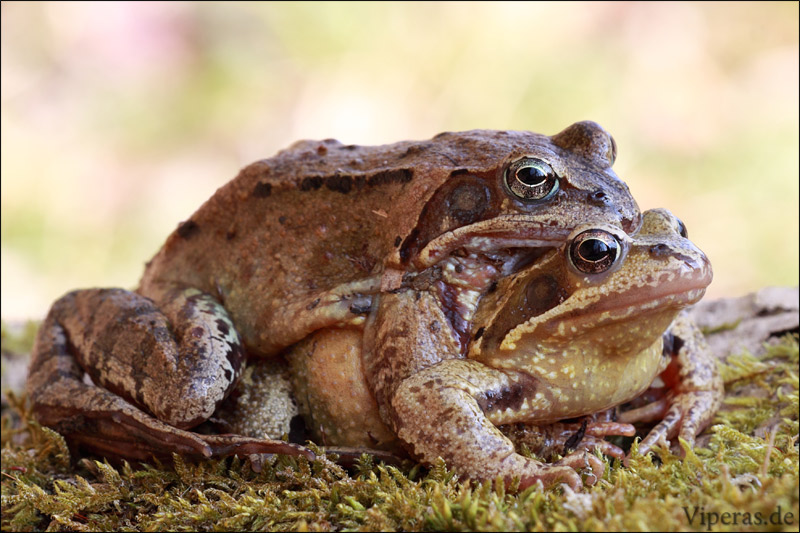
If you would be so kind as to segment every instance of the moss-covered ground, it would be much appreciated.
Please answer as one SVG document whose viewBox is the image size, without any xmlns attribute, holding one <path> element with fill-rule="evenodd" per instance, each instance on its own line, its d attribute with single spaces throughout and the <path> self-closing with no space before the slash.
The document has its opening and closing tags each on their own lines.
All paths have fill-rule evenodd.
<svg viewBox="0 0 800 533">
<path fill-rule="evenodd" d="M 2 414 L 2 530 L 94 531 L 361 530 L 505 530 L 605 531 L 609 530 L 798 531 L 798 340 L 790 335 L 758 357 L 745 353 L 730 358 L 722 367 L 727 400 L 702 444 L 681 458 L 663 449 L 644 457 L 634 452 L 627 467 L 613 461 L 598 484 L 577 494 L 564 487 L 520 491 L 506 490 L 502 483 L 463 483 L 441 463 L 429 468 L 411 465 L 406 468 L 379 465 L 366 456 L 350 471 L 324 458 L 312 462 L 283 456 L 254 474 L 247 461 L 236 458 L 195 463 L 176 457 L 173 465 L 143 464 L 114 466 L 95 458 L 71 458 L 63 438 L 32 420 L 21 396 L 9 395 Z"/>
</svg>

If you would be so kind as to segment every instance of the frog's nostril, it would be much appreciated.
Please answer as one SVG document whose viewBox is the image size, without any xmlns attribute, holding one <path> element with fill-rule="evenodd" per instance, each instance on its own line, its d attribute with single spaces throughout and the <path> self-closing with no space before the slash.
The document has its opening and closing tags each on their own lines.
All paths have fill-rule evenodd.
<svg viewBox="0 0 800 533">
<path fill-rule="evenodd" d="M 650 254 L 654 257 L 661 257 L 671 255 L 672 251 L 669 245 L 661 243 L 654 245 L 649 249 Z"/>
<path fill-rule="evenodd" d="M 589 196 L 590 200 L 595 203 L 604 205 L 610 203 L 610 200 L 607 193 L 600 189 L 593 191 Z"/>
</svg>

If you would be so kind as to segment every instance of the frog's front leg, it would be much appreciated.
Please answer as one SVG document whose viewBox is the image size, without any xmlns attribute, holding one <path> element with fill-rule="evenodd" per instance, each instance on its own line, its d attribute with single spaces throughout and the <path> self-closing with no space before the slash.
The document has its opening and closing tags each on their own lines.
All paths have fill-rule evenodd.
<svg viewBox="0 0 800 533">
<path fill-rule="evenodd" d="M 482 480 L 490 480 L 500 476 L 509 484 L 514 477 L 520 478 L 520 489 L 540 481 L 546 486 L 561 482 L 566 483 L 576 490 L 584 484 L 575 469 L 586 469 L 588 484 L 602 476 L 603 464 L 598 458 L 583 451 L 568 456 L 556 464 L 546 464 L 517 454 L 513 443 L 492 422 L 495 414 L 500 420 L 532 398 L 524 391 L 530 379 L 515 373 L 508 373 L 489 368 L 475 360 L 446 360 L 405 380 L 398 388 L 391 400 L 391 420 L 399 438 L 407 444 L 412 454 L 429 462 L 439 455 L 465 477 Z"/>
<path fill-rule="evenodd" d="M 175 289 L 166 293 L 160 309 L 149 298 L 121 289 L 93 289 L 68 293 L 54 304 L 37 335 L 27 386 L 34 413 L 41 423 L 59 430 L 72 443 L 108 456 L 146 459 L 151 455 L 168 456 L 173 451 L 197 456 L 227 455 L 235 453 L 293 453 L 285 443 L 231 436 L 203 436 L 179 429 L 193 427 L 209 417 L 238 378 L 243 364 L 244 353 L 239 338 L 224 309 L 210 296 L 199 291 Z M 93 383 L 83 382 L 86 373 Z"/>
<path fill-rule="evenodd" d="M 498 410 L 507 401 L 509 408 L 525 399 L 531 391 L 525 388 L 529 383 L 522 374 L 493 369 L 479 362 L 463 359 L 459 335 L 451 325 L 452 308 L 434 291 L 402 290 L 380 295 L 377 311 L 368 322 L 365 336 L 364 369 L 384 421 L 390 426 L 412 454 L 428 464 L 440 456 L 458 472 L 472 479 L 492 480 L 499 476 L 509 483 L 518 476 L 521 489 L 539 481 L 546 485 L 564 481 L 576 490 L 582 483 L 576 469 L 589 468 L 596 479 L 602 474 L 603 464 L 597 457 L 583 452 L 571 455 L 551 466 L 517 454 L 513 444 L 495 425 L 516 421 L 512 417 L 500 419 L 509 412 Z"/>
<path fill-rule="evenodd" d="M 697 435 L 710 424 L 724 397 L 724 387 L 716 365 L 716 361 L 699 329 L 688 317 L 687 311 L 683 311 L 676 317 L 665 338 L 666 367 L 660 376 L 669 392 L 665 396 L 639 408 L 624 412 L 620 416 L 620 421 L 631 423 L 661 420 L 639 445 L 639 452 L 644 455 L 657 443 L 663 439 L 670 440 L 678 435 L 693 447 Z"/>
</svg>

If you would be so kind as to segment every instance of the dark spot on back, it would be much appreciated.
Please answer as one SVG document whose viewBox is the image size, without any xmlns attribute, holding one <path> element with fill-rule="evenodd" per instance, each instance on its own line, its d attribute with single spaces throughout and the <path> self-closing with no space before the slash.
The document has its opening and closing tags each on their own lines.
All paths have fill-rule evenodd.
<svg viewBox="0 0 800 533">
<path fill-rule="evenodd" d="M 285 224 L 286 220 L 286 216 L 281 216 L 278 218 L 278 222 L 282 225 Z"/>
<path fill-rule="evenodd" d="M 409 183 L 413 177 L 413 171 L 409 169 L 397 169 L 395 170 L 391 170 L 381 171 L 368 177 L 366 182 L 370 186 L 377 186 L 395 183 Z"/>
<path fill-rule="evenodd" d="M 468 169 L 462 168 L 463 169 L 458 169 L 452 172 L 451 171 L 450 178 L 455 177 L 460 175 L 469 174 L 471 173 Z"/>
<path fill-rule="evenodd" d="M 177 229 L 177 233 L 181 238 L 186 239 L 190 238 L 199 232 L 199 228 L 198 224 L 191 220 L 189 220 L 184 222 L 180 223 Z"/>
<path fill-rule="evenodd" d="M 485 330 L 485 327 L 480 327 L 477 331 L 473 338 L 475 340 L 477 340 L 481 338 Z"/>
<path fill-rule="evenodd" d="M 401 243 L 402 242 L 402 238 L 399 236 L 397 236 L 394 242 L 394 247 L 398 247 Z"/>
<path fill-rule="evenodd" d="M 318 298 L 317 298 L 306 306 L 307 311 L 308 310 L 312 310 L 313 309 L 320 303 L 320 299 Z"/>
<path fill-rule="evenodd" d="M 323 182 L 323 178 L 318 176 L 312 177 L 307 177 L 302 180 L 300 184 L 300 190 L 304 191 L 317 190 L 322 186 Z"/>
<path fill-rule="evenodd" d="M 357 145 L 352 144 L 348 145 L 342 146 L 340 148 L 344 150 L 352 151 L 357 149 L 360 147 Z"/>
<path fill-rule="evenodd" d="M 253 189 L 252 196 L 258 198 L 265 198 L 271 196 L 272 184 L 270 183 L 262 182 L 258 182 Z"/>
<path fill-rule="evenodd" d="M 325 183 L 327 188 L 333 191 L 338 192 L 345 194 L 349 193 L 353 185 L 353 178 L 350 176 L 344 176 L 334 175 L 326 178 Z"/>
</svg>

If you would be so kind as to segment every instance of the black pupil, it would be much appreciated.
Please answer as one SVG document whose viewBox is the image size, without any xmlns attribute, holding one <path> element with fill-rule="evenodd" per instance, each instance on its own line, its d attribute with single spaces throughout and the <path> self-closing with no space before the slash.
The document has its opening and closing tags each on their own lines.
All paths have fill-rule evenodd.
<svg viewBox="0 0 800 533">
<path fill-rule="evenodd" d="M 594 262 L 599 261 L 607 257 L 610 253 L 608 245 L 604 242 L 598 239 L 588 239 L 582 243 L 579 248 L 579 253 L 584 260 Z"/>
<path fill-rule="evenodd" d="M 688 238 L 688 232 L 686 227 L 682 221 L 678 220 L 678 230 L 680 235 L 684 238 Z"/>
<path fill-rule="evenodd" d="M 544 182 L 547 174 L 537 167 L 531 166 L 526 166 L 518 169 L 516 173 L 517 179 L 522 183 L 528 186 L 533 186 L 538 185 Z"/>
</svg>

